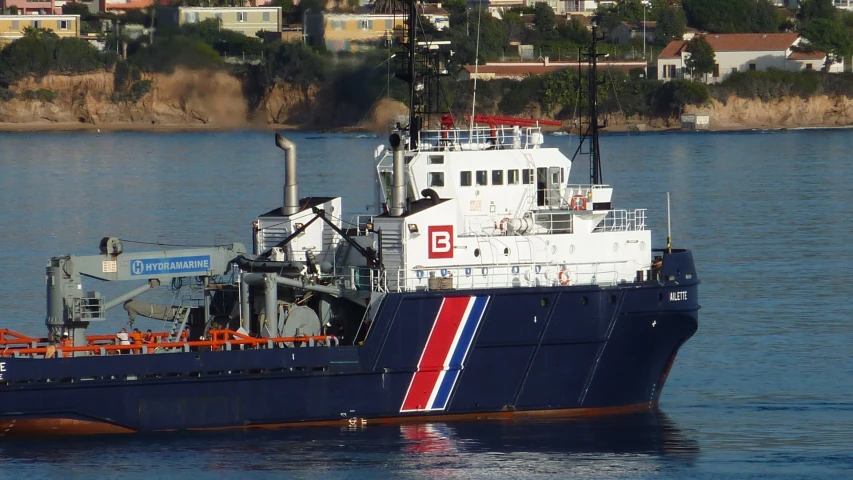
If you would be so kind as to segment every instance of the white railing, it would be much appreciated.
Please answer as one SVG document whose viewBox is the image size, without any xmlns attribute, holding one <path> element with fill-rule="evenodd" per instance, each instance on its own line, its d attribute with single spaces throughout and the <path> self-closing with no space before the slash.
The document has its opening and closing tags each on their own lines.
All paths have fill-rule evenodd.
<svg viewBox="0 0 853 480">
<path fill-rule="evenodd" d="M 632 211 L 624 210 L 611 210 L 598 226 L 594 230 L 594 232 L 610 232 L 633 231 L 641 231 L 646 229 L 646 209 L 636 209 Z"/>
<path fill-rule="evenodd" d="M 444 268 L 414 268 L 383 272 L 378 269 L 366 267 L 344 267 L 335 280 L 337 285 L 346 290 L 357 290 L 387 292 L 442 290 L 461 290 L 491 288 L 508 288 L 571 285 L 614 285 L 622 281 L 633 281 L 636 270 L 648 270 L 648 265 L 639 266 L 635 260 L 624 261 L 571 264 L 560 265 L 531 263 L 506 265 L 473 265 Z"/>
<path fill-rule="evenodd" d="M 421 130 L 419 140 L 419 147 L 421 151 L 451 151 L 474 150 L 503 149 L 528 149 L 537 148 L 543 144 L 544 138 L 540 127 L 515 127 L 498 126 L 494 127 L 475 127 L 471 129 Z"/>
<path fill-rule="evenodd" d="M 356 228 L 356 236 L 366 236 L 373 227 L 374 215 L 364 214 L 357 214 L 352 216 L 350 221 L 344 225 L 344 229 L 351 228 Z"/>
</svg>

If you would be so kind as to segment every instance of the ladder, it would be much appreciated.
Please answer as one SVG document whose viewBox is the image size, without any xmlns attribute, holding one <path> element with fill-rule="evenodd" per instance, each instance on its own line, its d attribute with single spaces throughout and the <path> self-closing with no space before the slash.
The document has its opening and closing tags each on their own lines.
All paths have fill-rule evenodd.
<svg viewBox="0 0 853 480">
<path fill-rule="evenodd" d="M 191 309 L 185 306 L 180 306 L 176 307 L 173 307 L 174 316 L 169 338 L 168 343 L 178 342 L 181 333 L 184 329 L 187 323 Z"/>
</svg>

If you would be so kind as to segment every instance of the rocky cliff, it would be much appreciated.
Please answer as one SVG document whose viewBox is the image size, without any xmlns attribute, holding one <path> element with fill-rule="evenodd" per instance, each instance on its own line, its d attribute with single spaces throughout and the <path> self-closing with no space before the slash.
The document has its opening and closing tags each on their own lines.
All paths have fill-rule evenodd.
<svg viewBox="0 0 853 480">
<path fill-rule="evenodd" d="M 835 96 L 817 95 L 806 99 L 795 97 L 787 97 L 765 101 L 735 97 L 730 97 L 724 102 L 713 100 L 707 106 L 688 106 L 685 113 L 709 113 L 712 127 L 724 129 L 751 128 L 831 127 L 853 125 L 853 99 Z"/>
<path fill-rule="evenodd" d="M 237 128 L 263 127 L 275 124 L 320 129 L 352 125 L 380 131 L 405 114 L 405 106 L 393 101 L 382 101 L 370 112 L 357 112 L 342 102 L 330 101 L 320 85 L 303 86 L 282 83 L 270 88 L 250 104 L 240 79 L 221 71 L 192 71 L 180 69 L 171 74 L 147 74 L 138 80 L 148 84 L 148 89 L 135 100 L 125 95 L 114 95 L 114 78 L 111 71 L 73 76 L 52 75 L 39 79 L 23 80 L 9 88 L 18 94 L 15 99 L 0 102 L 0 128 L 40 128 L 53 125 L 84 128 L 103 127 L 168 128 L 172 127 Z M 710 113 L 712 129 L 739 129 L 853 125 L 853 100 L 845 97 L 814 96 L 808 99 L 782 98 L 769 101 L 732 97 L 723 102 L 715 100 L 705 106 L 687 106 L 686 113 Z M 611 127 L 634 123 L 645 123 L 651 128 L 679 127 L 677 119 L 625 119 L 617 114 L 609 117 Z M 41 90 L 48 95 L 33 94 Z"/>
</svg>

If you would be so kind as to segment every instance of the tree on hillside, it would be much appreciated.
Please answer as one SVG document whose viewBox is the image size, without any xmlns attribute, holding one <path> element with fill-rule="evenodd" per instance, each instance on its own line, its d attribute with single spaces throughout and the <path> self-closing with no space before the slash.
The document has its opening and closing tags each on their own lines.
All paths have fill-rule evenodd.
<svg viewBox="0 0 853 480">
<path fill-rule="evenodd" d="M 503 14 L 502 21 L 506 32 L 507 40 L 510 41 L 515 41 L 522 42 L 526 36 L 527 30 L 519 13 L 514 11 L 508 11 Z"/>
<path fill-rule="evenodd" d="M 655 44 L 662 46 L 666 45 L 671 41 L 677 39 L 681 39 L 686 29 L 686 17 L 682 8 L 678 7 L 667 7 L 660 9 L 656 18 L 657 22 L 655 33 Z"/>
<path fill-rule="evenodd" d="M 827 55 L 827 59 L 824 66 L 824 70 L 828 70 L 834 61 L 833 56 L 843 58 L 853 55 L 853 35 L 851 35 L 851 29 L 838 19 L 832 19 L 817 18 L 807 21 L 800 29 L 800 35 L 809 41 L 809 45 L 818 50 L 830 53 L 832 55 Z"/>
<path fill-rule="evenodd" d="M 545 36 L 550 36 L 553 34 L 556 24 L 555 15 L 553 9 L 546 3 L 540 2 L 535 4 L 534 22 L 539 33 Z"/>
<path fill-rule="evenodd" d="M 89 9 L 85 4 L 74 2 L 69 3 L 65 3 L 61 8 L 62 14 L 65 15 L 80 15 L 81 19 L 85 19 L 92 14 Z"/>
<path fill-rule="evenodd" d="M 802 24 L 807 23 L 808 21 L 817 19 L 832 20 L 835 16 L 836 11 L 833 4 L 833 0 L 799 0 L 800 7 L 797 14 L 798 21 Z"/>
<path fill-rule="evenodd" d="M 757 33 L 763 33 L 778 32 L 781 22 L 780 16 L 775 5 L 768 0 L 757 0 L 752 7 L 752 11 L 749 16 L 750 24 L 750 31 Z"/>
<path fill-rule="evenodd" d="M 502 56 L 507 43 L 507 34 L 503 22 L 495 18 L 485 9 L 474 9 L 469 12 L 470 25 L 464 24 L 451 25 L 448 35 L 456 52 L 454 60 L 462 64 L 474 64 L 476 55 L 478 34 L 477 30 L 479 25 L 479 58 L 481 64 L 487 61 L 494 61 Z"/>
<path fill-rule="evenodd" d="M 716 63 L 714 50 L 708 43 L 703 36 L 697 36 L 687 43 L 685 50 L 690 53 L 690 57 L 686 60 L 685 65 L 687 71 L 692 77 L 696 78 L 701 75 L 711 74 L 714 70 Z"/>
<path fill-rule="evenodd" d="M 779 28 L 779 21 L 772 3 L 767 0 L 683 0 L 683 6 L 689 25 L 700 30 L 704 30 L 714 33 L 743 33 L 752 32 L 756 33 L 771 32 L 777 32 Z"/>
</svg>

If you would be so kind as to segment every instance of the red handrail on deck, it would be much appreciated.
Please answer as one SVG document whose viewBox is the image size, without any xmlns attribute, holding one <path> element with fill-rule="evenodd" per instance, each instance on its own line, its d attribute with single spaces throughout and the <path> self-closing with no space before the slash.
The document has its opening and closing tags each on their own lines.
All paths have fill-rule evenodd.
<svg viewBox="0 0 853 480">
<path fill-rule="evenodd" d="M 318 342 L 328 342 L 328 345 L 337 344 L 337 337 L 330 335 L 302 336 L 296 337 L 257 338 L 230 330 L 211 330 L 209 333 L 210 339 L 181 342 L 148 343 L 125 345 L 104 344 L 94 343 L 100 341 L 111 341 L 115 340 L 115 335 L 97 335 L 87 336 L 90 345 L 73 347 L 61 347 L 53 345 L 46 345 L 34 347 L 7 347 L 4 351 L 0 351 L 0 356 L 27 355 L 47 354 L 47 348 L 51 346 L 56 349 L 57 356 L 61 357 L 63 353 L 80 352 L 89 352 L 97 355 L 102 353 L 128 351 L 135 353 L 141 353 L 143 347 L 147 347 L 148 353 L 153 353 L 155 349 L 160 348 L 209 347 L 214 351 L 222 350 L 226 345 L 248 345 L 252 347 L 265 346 L 271 344 L 293 343 L 298 344 L 311 341 Z M 16 339 L 29 339 L 31 338 L 4 329 L 1 333 Z M 170 333 L 158 332 L 152 335 L 161 338 L 168 337 Z M 41 342 L 25 342 L 29 345 L 36 343 L 47 343 L 44 338 L 31 340 L 45 340 Z"/>
</svg>

